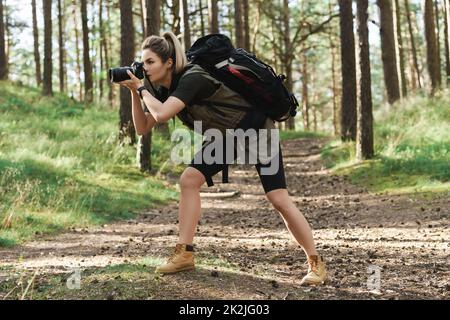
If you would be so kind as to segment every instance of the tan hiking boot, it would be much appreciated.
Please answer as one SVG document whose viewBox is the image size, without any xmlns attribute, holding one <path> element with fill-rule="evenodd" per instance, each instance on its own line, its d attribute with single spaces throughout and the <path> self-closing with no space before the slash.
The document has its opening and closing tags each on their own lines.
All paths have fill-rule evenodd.
<svg viewBox="0 0 450 320">
<path fill-rule="evenodd" d="M 181 244 L 177 244 L 175 248 L 174 252 L 170 258 L 169 258 L 167 263 L 157 267 L 155 271 L 158 273 L 168 274 L 182 271 L 191 270 L 195 268 L 193 247 L 190 245 Z"/>
<path fill-rule="evenodd" d="M 322 284 L 328 279 L 326 268 L 322 258 L 318 255 L 308 256 L 308 263 L 309 267 L 308 269 L 308 273 L 302 280 L 300 284 L 301 286 L 316 285 Z"/>
</svg>

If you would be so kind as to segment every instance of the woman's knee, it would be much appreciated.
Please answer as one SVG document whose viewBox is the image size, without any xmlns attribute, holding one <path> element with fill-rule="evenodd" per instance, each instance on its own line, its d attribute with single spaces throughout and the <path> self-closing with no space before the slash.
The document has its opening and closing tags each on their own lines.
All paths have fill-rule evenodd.
<svg viewBox="0 0 450 320">
<path fill-rule="evenodd" d="M 196 169 L 194 168 L 188 167 L 183 173 L 180 178 L 180 188 L 183 189 L 198 189 L 202 186 L 205 181 L 205 179 L 202 173 Z"/>
<path fill-rule="evenodd" d="M 288 194 L 286 189 L 279 189 L 270 192 L 266 194 L 266 196 L 273 206 L 277 211 L 283 212 L 287 210 L 291 204 L 291 200 Z"/>
</svg>

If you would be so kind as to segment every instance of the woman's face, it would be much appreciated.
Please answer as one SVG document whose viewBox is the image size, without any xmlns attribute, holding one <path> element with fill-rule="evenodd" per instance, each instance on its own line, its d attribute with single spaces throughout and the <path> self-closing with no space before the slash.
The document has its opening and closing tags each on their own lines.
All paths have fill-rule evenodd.
<svg viewBox="0 0 450 320">
<path fill-rule="evenodd" d="M 168 59 L 164 64 L 160 57 L 155 53 L 149 49 L 147 49 L 142 52 L 142 60 L 144 63 L 144 68 L 145 72 L 149 79 L 152 83 L 159 84 L 163 82 L 165 78 L 171 74 L 171 69 L 173 64 L 172 59 Z"/>
</svg>

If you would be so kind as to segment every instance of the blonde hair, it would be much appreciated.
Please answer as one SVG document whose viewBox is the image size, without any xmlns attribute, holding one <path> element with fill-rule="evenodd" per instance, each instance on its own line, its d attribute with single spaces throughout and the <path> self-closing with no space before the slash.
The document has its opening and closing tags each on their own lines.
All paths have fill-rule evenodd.
<svg viewBox="0 0 450 320">
<path fill-rule="evenodd" d="M 170 58 L 174 59 L 175 66 L 174 70 L 176 74 L 177 73 L 181 72 L 187 64 L 187 59 L 184 51 L 180 42 L 174 33 L 170 32 L 166 32 L 159 36 L 153 35 L 146 38 L 143 42 L 142 46 L 142 50 L 149 49 L 161 58 L 162 62 L 165 63 Z"/>
</svg>

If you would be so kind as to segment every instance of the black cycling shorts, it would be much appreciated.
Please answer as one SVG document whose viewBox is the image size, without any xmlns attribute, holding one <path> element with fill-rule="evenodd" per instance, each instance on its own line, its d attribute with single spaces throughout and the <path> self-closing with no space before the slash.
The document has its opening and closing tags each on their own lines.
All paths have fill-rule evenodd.
<svg viewBox="0 0 450 320">
<path fill-rule="evenodd" d="M 281 147 L 279 145 L 279 152 L 277 157 L 271 161 L 278 161 L 278 170 L 274 175 L 261 174 L 261 168 L 270 167 L 272 163 L 264 164 L 258 163 L 254 165 L 257 171 L 260 178 L 261 183 L 264 189 L 265 193 L 275 190 L 280 189 L 287 189 L 286 182 L 285 173 L 283 163 L 283 159 L 281 151 Z M 214 163 L 210 164 L 202 162 L 203 163 L 194 163 L 195 156 L 189 166 L 194 168 L 200 171 L 204 176 L 209 186 L 213 185 L 212 181 L 212 177 L 222 170 L 224 176 L 223 177 L 223 182 L 228 182 L 228 170 L 229 164 L 223 163 Z M 205 147 L 205 143 L 202 148 L 199 152 L 203 153 Z M 236 152 L 233 157 L 236 161 Z M 224 154 L 224 159 L 226 156 Z"/>
</svg>

